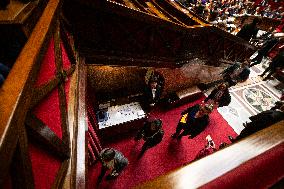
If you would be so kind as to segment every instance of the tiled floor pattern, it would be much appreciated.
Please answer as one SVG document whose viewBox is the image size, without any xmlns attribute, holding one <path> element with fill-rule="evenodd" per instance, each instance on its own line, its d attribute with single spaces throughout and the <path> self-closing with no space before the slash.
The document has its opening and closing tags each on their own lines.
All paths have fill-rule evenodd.
<svg viewBox="0 0 284 189">
<path fill-rule="evenodd" d="M 259 76 L 262 72 L 267 66 L 268 60 L 264 59 L 262 63 L 251 68 L 251 72 L 250 77 L 246 82 L 238 84 L 230 89 L 231 96 L 232 100 L 229 106 L 223 107 L 217 109 L 219 112 L 234 130 L 238 135 L 244 127 L 243 123 L 250 121 L 249 117 L 258 113 L 269 109 L 273 106 L 276 101 L 278 101 L 281 95 L 281 90 L 283 90 L 283 86 L 276 80 L 264 81 Z"/>
</svg>

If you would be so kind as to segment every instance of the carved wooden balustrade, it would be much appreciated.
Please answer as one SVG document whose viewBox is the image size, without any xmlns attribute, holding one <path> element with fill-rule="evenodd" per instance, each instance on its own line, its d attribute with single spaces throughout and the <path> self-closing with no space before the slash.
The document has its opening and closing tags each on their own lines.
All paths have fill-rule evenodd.
<svg viewBox="0 0 284 189">
<path fill-rule="evenodd" d="M 28 147 L 31 138 L 37 143 L 41 144 L 42 150 L 50 152 L 62 162 L 53 183 L 52 188 L 61 188 L 69 182 L 69 188 L 85 188 L 85 136 L 86 120 L 84 112 L 84 95 L 75 89 L 85 87 L 84 75 L 86 75 L 83 69 L 73 77 L 76 85 L 73 91 L 73 100 L 70 100 L 68 106 L 73 107 L 73 114 L 67 113 L 67 106 L 64 86 L 66 79 L 74 72 L 77 60 L 71 35 L 67 34 L 61 14 L 62 4 L 60 0 L 50 0 L 46 6 L 38 20 L 34 20 L 35 23 L 33 28 L 28 27 L 31 30 L 26 42 L 3 85 L 0 89 L 0 161 L 0 189 L 11 177 L 11 183 L 13 188 L 24 188 L 31 189 L 35 187 L 32 165 Z M 52 92 L 57 87 L 59 98 L 59 108 L 61 124 L 57 126 L 61 128 L 62 134 L 62 138 L 60 138 L 44 123 L 34 114 L 30 111 Z M 38 76 L 42 61 L 51 40 L 54 40 L 55 72 L 55 76 L 45 83 L 35 88 L 35 83 Z M 63 43 L 72 66 L 66 70 L 63 69 L 61 42 Z M 71 134 L 72 138 L 70 139 L 70 130 L 74 126 L 76 129 Z M 70 117 L 73 117 L 73 122 L 69 124 Z M 68 169 L 72 172 L 66 176 Z M 73 147 L 70 140 L 74 140 Z M 0 26 L 5 28 L 5 24 Z M 22 27 L 26 27 L 25 22 Z"/>
</svg>

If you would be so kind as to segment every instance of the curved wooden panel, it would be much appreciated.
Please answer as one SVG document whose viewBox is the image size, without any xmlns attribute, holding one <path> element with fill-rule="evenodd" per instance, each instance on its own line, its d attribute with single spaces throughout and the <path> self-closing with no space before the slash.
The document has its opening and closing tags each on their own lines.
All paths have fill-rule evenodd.
<svg viewBox="0 0 284 189">
<path fill-rule="evenodd" d="M 211 181 L 219 177 L 228 172 L 233 170 L 249 160 L 261 155 L 267 151 L 280 144 L 283 144 L 284 140 L 284 120 L 274 125 L 244 139 L 224 149 L 214 153 L 198 161 L 192 163 L 182 168 L 178 169 L 147 183 L 141 185 L 137 187 L 142 189 L 150 188 L 185 189 L 194 188 L 198 188 Z"/>
</svg>

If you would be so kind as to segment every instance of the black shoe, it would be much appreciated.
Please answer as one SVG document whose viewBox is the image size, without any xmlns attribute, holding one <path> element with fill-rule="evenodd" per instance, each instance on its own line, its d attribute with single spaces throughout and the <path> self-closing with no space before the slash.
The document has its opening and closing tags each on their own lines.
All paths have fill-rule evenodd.
<svg viewBox="0 0 284 189">
<path fill-rule="evenodd" d="M 228 136 L 228 139 L 233 143 L 235 140 L 232 136 Z"/>
<path fill-rule="evenodd" d="M 114 179 L 119 175 L 114 176 L 109 174 L 109 175 L 106 176 L 106 180 L 110 180 Z"/>
<path fill-rule="evenodd" d="M 177 134 L 175 133 L 170 136 L 173 138 L 177 138 Z"/>
<path fill-rule="evenodd" d="M 184 136 L 182 135 L 180 135 L 176 138 L 179 140 Z"/>
</svg>

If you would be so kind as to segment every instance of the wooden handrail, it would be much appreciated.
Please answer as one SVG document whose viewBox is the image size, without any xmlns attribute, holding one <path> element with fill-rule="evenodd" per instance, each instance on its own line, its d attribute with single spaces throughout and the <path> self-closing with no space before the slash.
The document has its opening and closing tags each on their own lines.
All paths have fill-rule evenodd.
<svg viewBox="0 0 284 189">
<path fill-rule="evenodd" d="M 42 52 L 46 49 L 47 40 L 50 39 L 51 30 L 55 15 L 58 8 L 59 0 L 51 0 L 48 5 L 42 16 L 36 26 L 31 36 L 24 47 L 19 56 L 3 85 L 0 91 L 0 102 L 1 100 L 0 109 L 0 145 L 2 144 L 5 134 L 10 124 L 14 118 L 17 108 L 24 108 L 17 105 L 23 100 L 27 101 L 25 89 L 26 89 L 33 83 L 35 79 L 33 76 L 35 76 L 38 70 L 39 66 L 39 62 L 43 55 Z"/>
<path fill-rule="evenodd" d="M 279 122 L 270 127 L 260 131 L 230 146 L 224 149 L 214 153 L 198 161 L 196 161 L 182 168 L 173 171 L 154 180 L 143 184 L 137 187 L 142 189 L 151 188 L 184 189 L 197 188 L 202 186 L 210 182 L 219 177 L 221 177 L 226 173 L 233 170 L 249 160 L 253 160 L 255 157 L 260 156 L 267 151 L 271 149 L 276 146 L 284 143 L 284 121 Z"/>
<path fill-rule="evenodd" d="M 87 156 L 86 143 L 87 145 L 86 138 L 86 134 L 88 131 L 86 108 L 86 102 L 85 104 L 86 96 L 86 77 L 87 73 L 86 72 L 86 68 L 84 59 L 80 59 L 77 68 L 78 72 L 77 77 L 77 87 L 75 101 L 76 101 L 75 110 L 75 125 L 76 125 L 73 138 L 74 138 L 73 148 L 72 172 L 71 188 L 86 188 L 86 178 L 87 180 L 86 173 L 87 169 L 86 168 L 87 162 L 86 158 Z"/>
<path fill-rule="evenodd" d="M 8 163 L 0 163 L 0 182 L 7 173 L 11 159 L 17 143 L 20 129 L 17 128 L 24 127 L 24 123 L 31 99 L 33 87 L 32 87 L 37 77 L 36 77 L 40 67 L 40 63 L 42 59 L 48 43 L 51 37 L 51 33 L 53 29 L 55 19 L 58 18 L 57 16 L 60 6 L 60 0 L 50 0 L 47 6 L 22 50 L 13 67 L 3 85 L 0 89 L 0 161 Z"/>
</svg>

